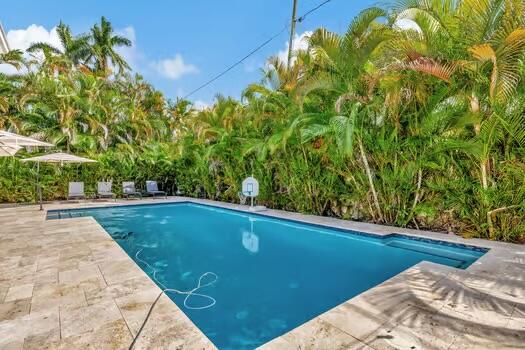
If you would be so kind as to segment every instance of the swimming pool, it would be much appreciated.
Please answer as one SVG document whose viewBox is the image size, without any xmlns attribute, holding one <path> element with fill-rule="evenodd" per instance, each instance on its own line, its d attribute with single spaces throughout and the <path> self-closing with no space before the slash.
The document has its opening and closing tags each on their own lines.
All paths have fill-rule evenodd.
<svg viewBox="0 0 525 350">
<path fill-rule="evenodd" d="M 396 234 L 383 237 L 362 233 L 346 231 L 193 203 L 174 203 L 170 204 L 138 205 L 56 211 L 48 211 L 48 219 L 88 216 L 93 216 L 150 277 L 154 277 L 152 268 L 156 270 L 156 283 L 180 290 L 192 290 L 197 284 L 200 276 L 209 270 L 219 277 L 213 284 L 213 275 L 206 275 L 202 284 L 212 284 L 197 291 L 216 300 L 214 305 L 205 297 L 191 297 L 184 306 L 184 295 L 168 294 L 172 299 L 219 349 L 253 349 L 364 291 L 373 287 L 404 270 L 424 260 L 464 269 L 485 253 L 485 249 L 411 238 Z M 190 309 L 208 306 L 212 307 L 201 309 Z"/>
</svg>

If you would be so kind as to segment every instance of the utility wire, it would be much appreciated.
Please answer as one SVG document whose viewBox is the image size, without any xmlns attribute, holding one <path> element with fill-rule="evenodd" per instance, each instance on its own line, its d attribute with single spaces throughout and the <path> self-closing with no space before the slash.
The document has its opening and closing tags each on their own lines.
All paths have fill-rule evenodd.
<svg viewBox="0 0 525 350">
<path fill-rule="evenodd" d="M 208 81 L 192 91 L 183 98 L 186 99 L 190 96 L 212 83 L 223 76 L 237 66 L 243 62 L 248 58 L 257 52 L 272 41 L 279 36 L 288 29 L 289 25 L 286 25 L 277 33 L 265 41 L 242 58 L 233 64 L 228 67 L 223 71 Z"/>
<path fill-rule="evenodd" d="M 305 20 L 306 17 L 310 14 L 316 11 L 323 6 L 332 1 L 333 0 L 327 0 L 321 3 L 317 6 L 308 11 L 298 18 L 297 18 L 296 22 L 298 22 L 300 23 Z"/>
<path fill-rule="evenodd" d="M 262 43 L 239 60 L 234 63 L 218 74 L 186 95 L 183 99 L 188 99 L 192 95 L 220 78 L 236 67 L 242 63 L 247 59 L 267 45 L 282 34 L 285 31 L 289 28 L 291 24 L 287 24 L 278 32 Z M 333 0 L 326 0 L 315 7 L 309 10 L 305 13 L 296 19 L 295 21 L 300 23 L 304 21 L 307 16 L 316 11 L 323 6 L 332 1 Z"/>
</svg>

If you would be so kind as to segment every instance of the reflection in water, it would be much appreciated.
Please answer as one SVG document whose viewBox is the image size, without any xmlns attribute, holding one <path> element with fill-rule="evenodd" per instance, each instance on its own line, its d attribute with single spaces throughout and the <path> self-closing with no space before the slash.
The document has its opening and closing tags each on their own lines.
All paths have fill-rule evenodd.
<svg viewBox="0 0 525 350">
<path fill-rule="evenodd" d="M 249 218 L 251 228 L 249 232 L 248 231 L 244 231 L 242 235 L 242 243 L 245 249 L 252 253 L 258 253 L 259 249 L 259 238 L 254 232 L 254 227 L 253 227 L 255 219 L 251 218 Z"/>
</svg>

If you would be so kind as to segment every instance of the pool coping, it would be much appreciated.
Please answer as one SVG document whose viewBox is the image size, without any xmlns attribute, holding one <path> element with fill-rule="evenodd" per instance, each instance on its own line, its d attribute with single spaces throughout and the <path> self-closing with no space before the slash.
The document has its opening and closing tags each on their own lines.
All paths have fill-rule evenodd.
<svg viewBox="0 0 525 350">
<path fill-rule="evenodd" d="M 342 233 L 368 237 L 383 238 L 402 238 L 427 243 L 471 250 L 483 253 L 487 253 L 491 248 L 464 243 L 452 242 L 441 239 L 423 237 L 405 233 L 394 232 L 382 234 L 378 234 L 375 232 L 364 232 L 353 229 L 337 227 L 331 225 L 316 223 L 309 221 L 302 221 L 284 216 L 265 215 L 267 208 L 263 211 L 255 211 L 229 207 L 187 200 L 159 203 L 137 204 L 129 204 L 124 206 L 146 206 L 159 205 L 182 204 L 193 204 L 208 207 L 221 209 L 241 213 L 245 213 L 253 216 L 257 216 L 270 219 L 277 219 L 292 223 L 303 224 L 324 229 L 330 229 Z M 56 213 L 83 210 L 79 208 L 69 208 L 64 210 L 56 209 L 48 210 L 45 218 L 49 219 L 49 213 Z M 91 207 L 88 209 L 105 209 L 113 206 L 110 205 L 106 206 L 99 206 Z M 69 219 L 67 218 L 57 218 L 60 219 Z"/>
<path fill-rule="evenodd" d="M 463 275 L 471 277 L 477 275 L 484 276 L 500 272 L 509 264 L 509 256 L 513 256 L 512 263 L 517 260 L 525 264 L 524 250 L 522 245 L 476 239 L 467 239 L 454 235 L 386 226 L 297 213 L 278 210 L 268 209 L 263 212 L 256 212 L 250 211 L 248 206 L 214 201 L 205 199 L 199 199 L 184 197 L 173 197 L 166 199 L 153 199 L 110 202 L 53 204 L 46 205 L 44 219 L 47 217 L 47 213 L 56 210 L 61 210 L 104 207 L 113 206 L 140 205 L 179 203 L 193 203 L 259 215 L 266 217 L 286 220 L 344 231 L 360 232 L 376 236 L 400 235 L 419 239 L 443 242 L 451 244 L 478 248 L 489 249 L 486 253 L 466 269 L 462 270 L 431 263 L 423 262 L 368 290 L 294 329 L 274 339 L 260 347 L 267 349 L 289 347 L 294 347 L 306 337 L 303 332 L 304 328 L 314 327 L 313 332 L 319 331 L 319 327 L 340 331 L 342 327 L 336 327 L 326 321 L 332 311 L 337 310 L 355 300 L 360 300 L 367 294 L 372 294 L 379 290 L 385 285 L 404 278 L 415 270 L 430 273 L 436 273 L 441 279 L 452 274 Z M 350 335 L 356 346 L 370 346 L 370 341 L 350 334 L 350 332 L 343 332 L 345 337 Z M 316 340 L 312 340 L 315 348 L 321 344 Z M 331 339 L 333 334 L 328 331 L 327 339 Z M 316 336 L 322 340 L 327 340 L 322 336 Z M 73 218 L 65 221 L 77 220 Z M 201 334 L 200 330 L 193 325 Z M 525 266 L 520 264 L 520 268 Z"/>
</svg>

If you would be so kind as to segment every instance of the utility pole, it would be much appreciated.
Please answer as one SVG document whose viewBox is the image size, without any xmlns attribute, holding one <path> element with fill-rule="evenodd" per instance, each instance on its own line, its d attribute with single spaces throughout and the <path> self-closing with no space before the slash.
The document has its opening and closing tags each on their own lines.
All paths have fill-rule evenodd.
<svg viewBox="0 0 525 350">
<path fill-rule="evenodd" d="M 293 0 L 293 6 L 291 22 L 290 38 L 289 42 L 288 59 L 288 67 L 292 66 L 291 65 L 292 54 L 294 35 L 295 37 L 296 18 L 297 4 L 297 0 Z"/>
</svg>

